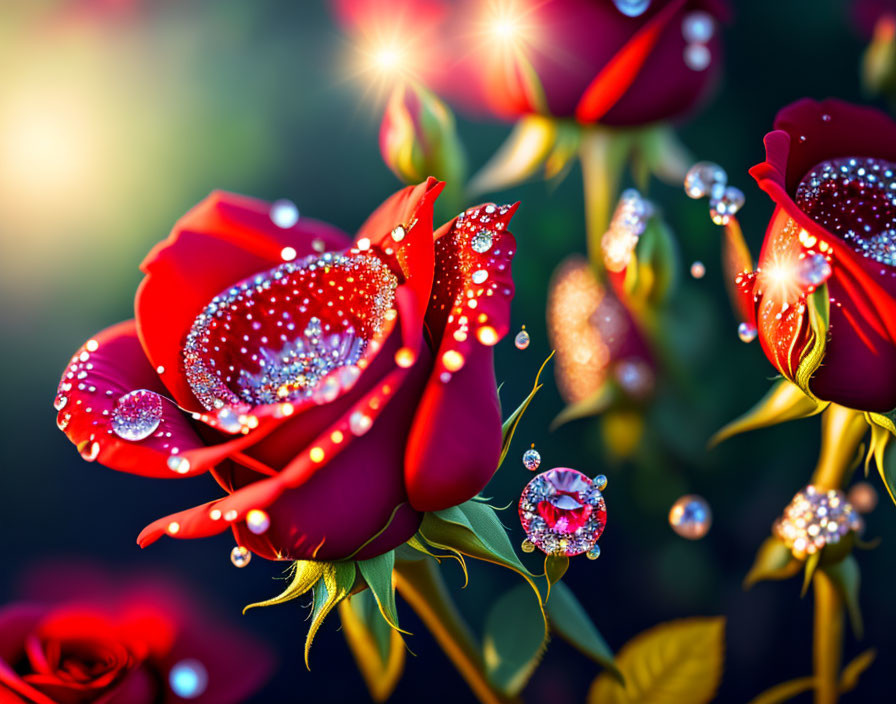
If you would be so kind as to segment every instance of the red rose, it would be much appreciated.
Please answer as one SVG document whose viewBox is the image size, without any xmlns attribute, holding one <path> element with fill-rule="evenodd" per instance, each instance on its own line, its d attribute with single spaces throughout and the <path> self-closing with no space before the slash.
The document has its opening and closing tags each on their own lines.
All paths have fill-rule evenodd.
<svg viewBox="0 0 896 704">
<path fill-rule="evenodd" d="M 353 242 L 334 227 L 299 216 L 293 208 L 223 193 L 213 194 L 180 220 L 169 237 L 151 252 L 141 267 L 146 275 L 136 295 L 136 318 L 101 332 L 77 352 L 62 379 L 56 403 L 59 424 L 85 457 L 119 470 L 155 477 L 183 477 L 209 471 L 228 495 L 152 523 L 138 538 L 143 547 L 166 533 L 177 538 L 202 538 L 232 528 L 239 544 L 268 559 L 365 559 L 388 551 L 414 535 L 424 512 L 443 509 L 470 499 L 485 486 L 496 469 L 501 445 L 501 424 L 491 348 L 508 330 L 514 238 L 505 228 L 516 207 L 479 206 L 432 233 L 432 208 L 442 184 L 432 179 L 391 196 L 364 224 Z"/>
<path fill-rule="evenodd" d="M 727 17 L 727 4 L 722 0 L 522 0 L 511 3 L 459 2 L 449 14 L 449 4 L 432 0 L 389 0 L 401 11 L 379 12 L 370 0 L 337 0 L 340 17 L 363 36 L 437 37 L 435 49 L 431 39 L 419 50 L 408 50 L 408 67 L 442 93 L 471 108 L 484 109 L 508 120 L 531 113 L 577 118 L 580 122 L 624 126 L 635 126 L 672 118 L 687 112 L 708 93 L 722 65 L 718 23 Z"/>
<path fill-rule="evenodd" d="M 125 584 L 112 584 L 97 573 L 59 567 L 34 574 L 23 601 L 0 608 L 0 702 L 36 704 L 154 704 L 190 701 L 223 704 L 241 702 L 260 688 L 271 672 L 271 657 L 262 645 L 245 634 L 220 624 L 220 618 L 209 618 L 167 583 L 145 578 Z"/>
<path fill-rule="evenodd" d="M 805 99 L 784 108 L 775 119 L 775 130 L 765 136 L 766 161 L 750 170 L 760 187 L 775 201 L 776 208 L 769 225 L 755 275 L 742 275 L 741 287 L 756 316 L 756 323 L 764 352 L 781 373 L 793 381 L 816 342 L 806 296 L 826 282 L 829 318 L 821 362 L 808 384 L 810 391 L 820 399 L 867 411 L 884 411 L 896 408 L 896 123 L 882 112 L 833 100 L 818 102 Z"/>
</svg>

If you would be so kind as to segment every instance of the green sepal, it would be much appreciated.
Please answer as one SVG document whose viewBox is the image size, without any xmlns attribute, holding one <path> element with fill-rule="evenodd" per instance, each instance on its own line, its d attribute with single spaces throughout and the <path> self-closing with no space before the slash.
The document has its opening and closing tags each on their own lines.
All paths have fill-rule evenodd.
<svg viewBox="0 0 896 704">
<path fill-rule="evenodd" d="M 791 550 L 777 537 L 772 536 L 765 539 L 757 552 L 754 562 L 743 582 L 743 588 L 748 589 L 760 581 L 767 580 L 783 580 L 794 576 L 801 570 L 802 562 L 794 558 Z"/>
<path fill-rule="evenodd" d="M 529 115 L 519 120 L 508 137 L 489 160 L 470 180 L 468 190 L 471 195 L 504 190 L 534 177 L 546 163 L 557 146 L 558 134 L 557 123 L 554 119 L 540 115 Z"/>
<path fill-rule="evenodd" d="M 839 685 L 839 690 L 841 694 L 851 691 L 857 686 L 861 675 L 872 664 L 876 657 L 877 653 L 876 649 L 872 648 L 863 652 L 847 664 L 842 670 Z"/>
<path fill-rule="evenodd" d="M 859 593 L 861 578 L 858 562 L 854 556 L 850 554 L 843 559 L 833 564 L 822 566 L 823 571 L 828 575 L 843 599 L 855 637 L 861 640 L 863 633 L 863 621 L 859 601 Z"/>
<path fill-rule="evenodd" d="M 806 306 L 809 318 L 809 325 L 812 332 L 811 340 L 802 354 L 794 378 L 794 383 L 810 397 L 815 398 L 809 385 L 812 376 L 821 364 L 825 352 L 829 325 L 830 301 L 826 283 L 806 297 Z"/>
<path fill-rule="evenodd" d="M 401 631 L 398 625 L 394 588 L 392 580 L 392 573 L 395 562 L 395 551 L 390 551 L 370 559 L 357 562 L 357 567 L 373 595 L 384 619 L 392 628 Z"/>
<path fill-rule="evenodd" d="M 808 556 L 803 565 L 804 577 L 801 592 L 801 598 L 805 597 L 821 559 L 821 551 L 817 551 Z"/>
<path fill-rule="evenodd" d="M 891 499 L 896 503 L 896 450 L 892 449 L 896 446 L 891 443 L 891 438 L 888 438 L 879 452 L 875 454 L 876 463 L 881 478 Z M 874 442 L 874 433 L 872 433 L 872 442 Z"/>
<path fill-rule="evenodd" d="M 543 607 L 542 596 L 534 576 L 520 561 L 509 540 L 506 530 L 491 507 L 478 502 L 470 501 L 442 511 L 425 513 L 419 532 L 429 544 L 437 548 L 451 550 L 466 556 L 500 565 L 516 572 L 526 580 L 538 597 L 539 604 Z"/>
<path fill-rule="evenodd" d="M 305 666 L 310 670 L 309 658 L 310 650 L 315 636 L 327 615 L 350 593 L 355 583 L 356 575 L 356 562 L 336 562 L 334 563 L 323 563 L 325 567 L 322 577 L 313 585 L 313 605 L 309 627 L 305 642 L 304 653 Z"/>
<path fill-rule="evenodd" d="M 560 581 L 568 569 L 570 560 L 568 556 L 564 555 L 546 555 L 544 562 L 544 570 L 547 583 L 547 589 L 545 597 L 546 603 L 550 596 L 552 587 Z"/>
<path fill-rule="evenodd" d="M 564 424 L 579 419 L 596 415 L 604 411 L 620 398 L 619 386 L 611 379 L 606 379 L 594 393 L 586 398 L 566 406 L 552 421 L 549 428 L 552 431 Z"/>
<path fill-rule="evenodd" d="M 630 262 L 626 269 L 623 286 L 628 300 L 636 309 L 641 308 L 655 307 L 663 302 L 674 288 L 677 280 L 677 272 L 679 267 L 677 248 L 670 230 L 660 217 L 654 216 L 649 219 L 644 231 L 639 238 Z"/>
<path fill-rule="evenodd" d="M 498 468 L 502 464 L 509 450 L 511 441 L 515 431 L 522 417 L 528 406 L 542 385 L 539 382 L 539 377 L 554 354 L 553 351 L 542 364 L 536 375 L 532 390 L 519 406 L 502 424 L 502 448 L 498 463 Z"/>
<path fill-rule="evenodd" d="M 555 120 L 555 126 L 556 132 L 553 146 L 544 164 L 544 175 L 546 179 L 551 180 L 556 184 L 562 181 L 576 160 L 581 139 L 581 127 L 577 122 L 570 120 Z"/>
<path fill-rule="evenodd" d="M 564 582 L 557 582 L 553 587 L 550 599 L 545 603 L 551 629 L 581 652 L 611 672 L 624 687 L 624 679 L 615 662 L 613 653 L 587 613 L 569 587 Z"/>
<path fill-rule="evenodd" d="M 289 569 L 291 582 L 287 588 L 279 595 L 267 600 L 247 605 L 243 610 L 243 614 L 253 608 L 283 604 L 299 597 L 311 590 L 322 577 L 329 563 L 309 560 L 298 560 L 291 565 Z"/>
<path fill-rule="evenodd" d="M 822 412 L 829 404 L 825 402 L 820 402 L 804 393 L 797 385 L 785 379 L 780 379 L 758 403 L 746 413 L 720 429 L 709 441 L 709 448 L 713 447 L 735 435 L 789 421 L 810 417 Z"/>
<path fill-rule="evenodd" d="M 483 639 L 483 656 L 489 680 L 505 694 L 513 696 L 522 690 L 536 668 L 546 648 L 547 634 L 543 621 L 539 614 L 541 607 L 539 601 L 525 585 L 520 584 L 496 600 L 487 617 Z"/>
<path fill-rule="evenodd" d="M 340 602 L 339 609 L 343 632 L 372 698 L 375 702 L 385 702 L 394 690 L 403 672 L 406 649 L 400 633 L 386 623 L 370 590 L 359 592 Z"/>
</svg>

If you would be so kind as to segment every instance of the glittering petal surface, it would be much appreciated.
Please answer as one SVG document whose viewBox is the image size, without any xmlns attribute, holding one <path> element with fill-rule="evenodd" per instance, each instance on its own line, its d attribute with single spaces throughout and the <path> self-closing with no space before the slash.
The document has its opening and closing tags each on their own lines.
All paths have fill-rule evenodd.
<svg viewBox="0 0 896 704">
<path fill-rule="evenodd" d="M 763 347 L 773 364 L 790 376 L 805 344 L 804 296 L 789 286 L 770 286 L 769 274 L 784 262 L 785 268 L 814 252 L 829 257 L 832 274 L 827 282 L 831 305 L 829 334 L 824 360 L 811 382 L 812 391 L 823 399 L 866 410 L 888 410 L 896 406 L 896 269 L 887 263 L 887 230 L 892 224 L 892 197 L 880 188 L 882 180 L 889 190 L 886 164 L 896 158 L 896 124 L 883 113 L 834 100 L 821 101 L 802 100 L 779 112 L 774 131 L 765 136 L 766 161 L 750 170 L 752 175 L 778 206 L 767 232 L 756 279 L 757 322 Z M 879 165 L 876 173 L 870 166 L 869 157 Z M 833 179 L 832 168 L 840 172 Z M 879 181 L 868 181 L 869 174 Z"/>
<path fill-rule="evenodd" d="M 181 354 L 185 339 L 195 319 L 214 297 L 232 285 L 254 274 L 268 270 L 284 261 L 284 249 L 287 257 L 302 257 L 324 251 L 341 250 L 349 244 L 348 238 L 334 227 L 301 217 L 292 227 L 278 227 L 271 218 L 272 205 L 263 201 L 223 192 L 214 192 L 179 220 L 168 237 L 151 251 L 141 266 L 146 275 L 137 293 L 136 318 L 141 341 L 153 367 L 163 367 L 162 379 L 179 405 L 191 411 L 202 411 L 203 407 L 193 394 L 184 373 Z"/>
<path fill-rule="evenodd" d="M 506 228 L 517 207 L 487 204 L 470 209 L 435 233 L 436 270 L 431 298 L 426 313 L 426 322 L 436 354 L 435 364 L 419 405 L 408 442 L 405 463 L 405 478 L 411 505 L 421 511 L 440 510 L 467 500 L 485 486 L 496 469 L 501 445 L 501 421 L 494 374 L 492 347 L 507 333 L 513 288 L 510 263 L 517 244 Z"/>
<path fill-rule="evenodd" d="M 194 431 L 187 416 L 166 396 L 166 390 L 144 355 L 133 321 L 128 321 L 107 329 L 92 338 L 77 351 L 62 377 L 56 397 L 57 423 L 86 459 L 95 460 L 113 469 L 147 476 L 169 478 L 193 474 L 208 469 L 198 463 L 182 475 L 173 471 L 167 461 L 174 454 L 204 448 L 205 444 Z M 141 390 L 135 403 L 125 396 Z"/>
</svg>

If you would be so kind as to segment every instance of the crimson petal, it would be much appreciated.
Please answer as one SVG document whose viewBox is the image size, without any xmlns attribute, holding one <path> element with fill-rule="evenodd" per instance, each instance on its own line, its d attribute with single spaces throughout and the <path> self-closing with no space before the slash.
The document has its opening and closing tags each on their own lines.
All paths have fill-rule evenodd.
<svg viewBox="0 0 896 704">
<path fill-rule="evenodd" d="M 510 303 L 514 290 L 511 274 L 511 260 L 516 248 L 515 239 L 505 228 L 517 207 L 488 204 L 471 209 L 436 232 L 436 270 L 431 301 L 426 314 L 426 324 L 431 334 L 437 358 L 426 389 L 418 406 L 405 457 L 405 480 L 412 507 L 421 511 L 439 510 L 467 501 L 485 486 L 496 469 L 501 447 L 501 420 L 494 375 L 492 347 L 509 331 Z"/>
</svg>

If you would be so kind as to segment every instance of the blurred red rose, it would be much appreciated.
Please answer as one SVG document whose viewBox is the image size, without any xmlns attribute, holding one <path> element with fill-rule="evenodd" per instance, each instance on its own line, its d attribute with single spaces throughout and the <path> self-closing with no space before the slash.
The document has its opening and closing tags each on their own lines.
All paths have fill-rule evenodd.
<svg viewBox="0 0 896 704">
<path fill-rule="evenodd" d="M 766 160 L 750 172 L 776 204 L 755 274 L 741 276 L 741 287 L 754 312 L 763 351 L 782 374 L 793 380 L 814 339 L 805 296 L 826 282 L 830 308 L 828 332 L 823 357 L 808 386 L 818 398 L 866 411 L 884 411 L 896 408 L 896 122 L 879 111 L 832 100 L 817 102 L 805 98 L 783 109 L 774 121 L 775 130 L 765 136 Z"/>
<path fill-rule="evenodd" d="M 187 701 L 211 704 L 241 703 L 260 688 L 272 672 L 272 655 L 254 637 L 222 624 L 219 618 L 210 616 L 170 584 L 153 578 L 116 583 L 96 571 L 59 566 L 32 574 L 23 591 L 23 600 L 0 608 L 0 702 L 36 704 L 164 704 Z"/>
<path fill-rule="evenodd" d="M 575 118 L 584 123 L 632 126 L 673 118 L 687 112 L 708 93 L 722 65 L 719 23 L 727 18 L 728 8 L 724 0 L 527 0 L 487 3 L 470 1 L 453 4 L 431 0 L 390 0 L 393 10 L 387 12 L 368 0 L 337 0 L 337 13 L 352 31 L 368 36 L 402 36 L 413 42 L 417 36 L 429 37 L 420 51 L 408 50 L 407 63 L 438 92 L 469 108 L 509 119 L 532 113 Z"/>
<path fill-rule="evenodd" d="M 391 196 L 365 223 L 353 241 L 333 227 L 301 217 L 289 203 L 269 203 L 216 192 L 179 220 L 170 237 L 148 254 L 136 300 L 136 319 L 104 330 L 78 350 L 64 374 L 57 395 L 58 424 L 86 458 L 115 469 L 153 477 L 186 477 L 209 471 L 228 495 L 152 523 L 137 539 L 144 546 L 164 535 L 194 539 L 233 529 L 239 544 L 268 559 L 365 559 L 388 551 L 414 535 L 424 513 L 468 501 L 485 486 L 496 469 L 501 447 L 501 422 L 491 348 L 507 331 L 513 286 L 509 264 L 516 246 L 506 227 L 516 207 L 476 207 L 432 233 L 432 208 L 442 184 L 432 179 Z"/>
</svg>

